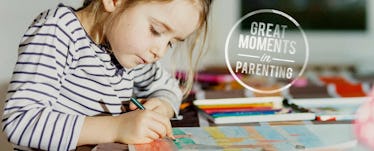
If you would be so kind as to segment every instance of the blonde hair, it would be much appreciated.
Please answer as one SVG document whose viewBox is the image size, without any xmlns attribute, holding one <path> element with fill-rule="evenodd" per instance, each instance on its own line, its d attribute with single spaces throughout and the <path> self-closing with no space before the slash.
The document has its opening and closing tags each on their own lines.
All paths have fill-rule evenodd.
<svg viewBox="0 0 374 151">
<path fill-rule="evenodd" d="M 188 41 L 190 46 L 188 55 L 188 59 L 189 69 L 186 75 L 185 81 L 181 83 L 181 87 L 185 98 L 188 95 L 192 88 L 196 68 L 201 57 L 203 53 L 203 49 L 205 45 L 207 35 L 208 19 L 207 20 L 210 9 L 210 6 L 213 0 L 189 0 L 196 3 L 193 4 L 200 6 L 199 24 L 198 28 L 192 36 L 188 38 Z M 117 17 L 128 8 L 132 7 L 140 3 L 151 2 L 169 2 L 173 0 L 124 0 L 124 3 L 117 9 L 111 13 L 105 11 L 104 6 L 101 0 L 85 0 L 82 8 L 78 10 L 86 9 L 89 13 L 94 15 L 94 25 L 91 31 L 88 31 L 90 35 L 95 42 L 99 44 L 107 44 L 105 33 L 111 30 L 110 25 L 117 21 Z M 199 49 L 196 50 L 199 41 L 201 41 Z M 196 52 L 196 57 L 194 60 L 194 55 Z M 189 39 L 193 37 L 195 39 Z"/>
</svg>

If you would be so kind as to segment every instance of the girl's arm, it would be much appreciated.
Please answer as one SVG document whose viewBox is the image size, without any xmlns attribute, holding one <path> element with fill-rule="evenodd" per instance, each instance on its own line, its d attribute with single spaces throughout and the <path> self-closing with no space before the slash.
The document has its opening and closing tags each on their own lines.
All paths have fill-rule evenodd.
<svg viewBox="0 0 374 151">
<path fill-rule="evenodd" d="M 77 146 L 92 144 L 109 143 L 114 142 L 116 135 L 118 127 L 118 120 L 116 120 L 116 117 L 112 116 L 99 116 L 97 117 L 86 117 L 80 134 Z"/>
<path fill-rule="evenodd" d="M 55 110 L 57 106 L 62 105 L 57 100 L 59 96 L 61 87 L 61 81 L 66 74 L 64 72 L 71 62 L 72 58 L 69 47 L 74 45 L 73 38 L 69 34 L 71 29 L 67 27 L 67 22 L 71 20 L 71 13 L 69 14 L 66 8 L 59 8 L 54 10 L 49 10 L 41 14 L 28 29 L 22 38 L 19 48 L 19 54 L 9 86 L 4 108 L 2 124 L 2 129 L 10 142 L 17 146 L 46 150 L 71 150 L 75 148 L 84 119 L 83 115 L 66 114 Z M 70 20 L 65 18 L 70 16 Z"/>
</svg>

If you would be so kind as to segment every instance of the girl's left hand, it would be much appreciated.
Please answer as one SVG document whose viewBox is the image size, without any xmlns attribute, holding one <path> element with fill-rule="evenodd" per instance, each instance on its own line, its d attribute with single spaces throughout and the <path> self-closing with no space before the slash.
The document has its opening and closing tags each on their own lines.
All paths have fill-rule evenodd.
<svg viewBox="0 0 374 151">
<path fill-rule="evenodd" d="M 172 118 L 174 115 L 174 111 L 170 103 L 169 104 L 166 100 L 162 100 L 158 98 L 152 98 L 148 99 L 138 99 L 138 101 L 142 103 L 144 107 L 148 110 L 151 110 L 156 112 L 160 114 L 169 118 Z M 130 107 L 129 105 L 130 110 L 136 110 L 137 108 L 137 106 L 131 102 L 130 103 Z"/>
</svg>

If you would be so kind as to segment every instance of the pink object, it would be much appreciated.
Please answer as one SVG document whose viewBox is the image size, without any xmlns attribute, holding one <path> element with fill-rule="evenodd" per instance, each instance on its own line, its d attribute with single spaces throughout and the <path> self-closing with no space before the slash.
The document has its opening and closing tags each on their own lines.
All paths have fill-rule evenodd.
<svg viewBox="0 0 374 151">
<path fill-rule="evenodd" d="M 199 72 L 199 73 L 196 74 L 196 80 L 200 82 L 204 82 L 221 83 L 227 83 L 231 82 L 235 80 L 233 76 L 230 74 L 215 74 Z M 186 79 L 186 73 L 184 72 L 177 72 L 176 74 L 176 78 L 181 79 Z M 237 76 L 238 78 L 242 78 L 242 75 L 238 74 Z"/>
<path fill-rule="evenodd" d="M 199 73 L 197 76 L 197 80 L 203 82 L 212 82 L 223 83 L 227 83 L 233 81 L 234 81 L 234 79 L 231 75 L 227 74 L 216 75 L 214 74 L 209 74 Z"/>
<path fill-rule="evenodd" d="M 357 138 L 361 143 L 365 144 L 374 150 L 374 89 L 372 89 L 370 96 L 370 101 L 362 105 L 359 109 L 356 116 L 356 120 L 354 123 L 355 135 L 356 133 Z"/>
<path fill-rule="evenodd" d="M 297 79 L 296 79 L 293 84 L 295 87 L 306 87 L 308 84 L 308 79 L 306 78 L 301 77 Z"/>
</svg>

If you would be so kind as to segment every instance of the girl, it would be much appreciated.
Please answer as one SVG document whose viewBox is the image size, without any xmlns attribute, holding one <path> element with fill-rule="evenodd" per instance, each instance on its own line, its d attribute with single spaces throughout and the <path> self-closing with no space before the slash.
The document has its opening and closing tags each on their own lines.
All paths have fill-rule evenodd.
<svg viewBox="0 0 374 151">
<path fill-rule="evenodd" d="M 2 122 L 3 130 L 16 149 L 71 150 L 80 145 L 116 142 L 132 144 L 137 143 L 146 143 L 162 137 L 173 137 L 171 126 L 169 119 L 178 112 L 182 94 L 177 81 L 163 69 L 158 61 L 166 52 L 169 48 L 173 48 L 177 42 L 192 39 L 190 54 L 194 54 L 193 50 L 200 34 L 205 38 L 206 24 L 209 7 L 212 0 L 86 0 L 83 7 L 77 11 L 60 4 L 56 9 L 52 9 L 42 13 L 36 18 L 23 37 L 19 46 L 19 56 L 9 88 Z M 144 106 L 147 110 L 136 110 L 135 104 L 130 104 L 130 109 L 135 111 L 126 113 L 122 102 L 127 102 L 133 95 L 146 99 Z M 183 86 L 184 94 L 188 93 L 191 87 L 192 77 Z M 116 115 L 114 116 L 94 116 L 96 115 Z M 192 64 L 192 56 L 188 56 Z M 194 68 L 190 68 L 190 76 Z"/>
</svg>

